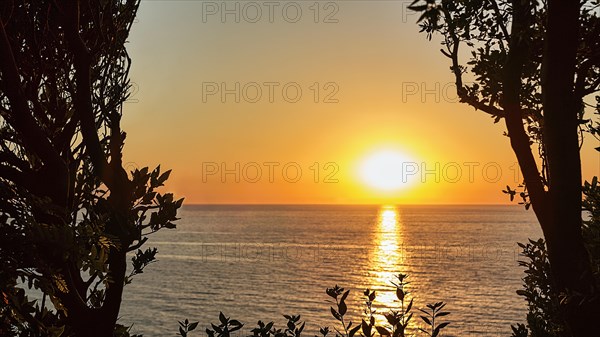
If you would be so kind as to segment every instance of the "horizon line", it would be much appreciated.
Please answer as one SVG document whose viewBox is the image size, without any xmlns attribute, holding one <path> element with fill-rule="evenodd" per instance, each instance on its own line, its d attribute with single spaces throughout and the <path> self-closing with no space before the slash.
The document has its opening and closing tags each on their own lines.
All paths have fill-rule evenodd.
<svg viewBox="0 0 600 337">
<path fill-rule="evenodd" d="M 399 206 L 519 206 L 523 207 L 523 205 L 508 203 L 185 203 L 184 201 L 183 206 L 384 206 L 388 205 Z"/>
</svg>

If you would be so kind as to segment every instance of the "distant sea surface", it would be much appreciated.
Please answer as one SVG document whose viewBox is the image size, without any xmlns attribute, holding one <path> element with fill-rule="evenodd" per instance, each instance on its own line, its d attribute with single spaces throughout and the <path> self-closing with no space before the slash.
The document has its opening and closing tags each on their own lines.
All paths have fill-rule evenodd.
<svg viewBox="0 0 600 337">
<path fill-rule="evenodd" d="M 348 301 L 350 317 L 359 322 L 364 305 L 363 290 L 368 288 L 376 291 L 375 308 L 380 315 L 396 304 L 392 282 L 398 273 L 408 274 L 410 296 L 414 297 L 415 310 L 428 304 L 443 300 L 451 314 L 445 317 L 452 322 L 446 330 L 446 335 L 461 336 L 510 336 L 510 324 L 525 321 L 526 303 L 515 292 L 520 289 L 523 270 L 518 264 L 520 250 L 516 244 L 542 235 L 532 212 L 517 206 L 334 206 L 200 205 L 183 207 L 176 230 L 163 230 L 151 236 L 146 246 L 158 248 L 158 262 L 151 264 L 126 287 L 119 323 L 133 326 L 131 331 L 149 336 L 177 336 L 178 321 L 186 318 L 200 322 L 196 335 L 203 337 L 205 328 L 212 322 L 218 322 L 219 311 L 246 324 L 241 333 L 248 335 L 258 320 L 274 322 L 283 327 L 285 320 L 283 314 L 301 315 L 307 336 L 314 336 L 320 326 L 338 327 L 330 312 L 325 289 L 337 284 L 351 291 Z M 413 321 L 420 323 L 416 313 Z"/>
</svg>

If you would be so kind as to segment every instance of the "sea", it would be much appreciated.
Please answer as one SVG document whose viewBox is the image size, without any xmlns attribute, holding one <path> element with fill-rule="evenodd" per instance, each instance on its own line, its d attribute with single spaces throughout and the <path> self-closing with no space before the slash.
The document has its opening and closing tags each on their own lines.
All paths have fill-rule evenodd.
<svg viewBox="0 0 600 337">
<path fill-rule="evenodd" d="M 449 205 L 445 206 L 351 205 L 189 205 L 182 208 L 176 230 L 165 229 L 149 236 L 146 246 L 158 248 L 157 261 L 149 265 L 126 286 L 119 323 L 131 327 L 130 332 L 150 336 L 178 336 L 178 321 L 199 322 L 198 327 L 190 336 L 206 336 L 205 329 L 219 320 L 219 313 L 244 323 L 243 328 L 234 333 L 241 337 L 251 335 L 258 321 L 274 322 L 276 327 L 285 328 L 286 319 L 283 315 L 300 315 L 300 321 L 306 323 L 303 334 L 310 337 L 317 335 L 320 327 L 329 327 L 332 335 L 343 328 L 330 312 L 331 300 L 324 291 L 336 285 L 350 291 L 345 322 L 359 323 L 365 315 L 365 288 L 376 292 L 373 306 L 378 324 L 385 324 L 384 314 L 400 307 L 393 284 L 398 274 L 407 274 L 406 300 L 414 299 L 411 329 L 418 337 L 418 327 L 425 327 L 418 310 L 428 304 L 443 301 L 450 314 L 439 319 L 450 323 L 444 330 L 443 336 L 511 336 L 511 324 L 525 322 L 526 302 L 515 292 L 522 287 L 523 269 L 518 263 L 523 257 L 517 243 L 539 238 L 542 234 L 533 212 L 516 205 Z"/>
</svg>

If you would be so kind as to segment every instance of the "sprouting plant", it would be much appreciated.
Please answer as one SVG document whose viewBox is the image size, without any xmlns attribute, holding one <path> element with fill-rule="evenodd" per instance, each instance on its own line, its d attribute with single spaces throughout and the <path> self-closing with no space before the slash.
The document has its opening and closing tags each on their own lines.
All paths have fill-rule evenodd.
<svg viewBox="0 0 600 337">
<path fill-rule="evenodd" d="M 332 299 L 331 303 L 336 305 L 330 306 L 330 313 L 341 325 L 341 329 L 335 328 L 335 337 L 354 337 L 358 332 L 361 337 L 374 337 L 377 333 L 381 336 L 398 337 L 407 337 L 407 328 L 412 318 L 413 299 L 408 300 L 409 292 L 405 289 L 408 284 L 406 274 L 397 274 L 397 281 L 392 283 L 396 288 L 396 295 L 400 308 L 392 309 L 384 315 L 390 326 L 377 325 L 375 318 L 376 311 L 373 307 L 373 303 L 376 297 L 376 292 L 369 289 L 364 290 L 365 304 L 364 311 L 365 315 L 360 324 L 353 325 L 353 322 L 347 319 L 348 308 L 347 301 L 350 291 L 337 285 L 326 289 L 326 294 Z M 266 323 L 259 321 L 248 337 L 300 337 L 306 324 L 300 321 L 301 315 L 283 315 L 287 320 L 286 328 L 275 328 L 273 321 Z M 428 336 L 433 337 L 440 336 L 440 331 L 447 326 L 449 322 L 437 323 L 436 318 L 450 314 L 441 310 L 446 305 L 442 302 L 426 305 L 431 311 L 420 310 L 427 315 L 420 317 L 430 326 L 429 330 L 420 329 Z M 232 332 L 239 330 L 244 326 L 239 321 L 228 318 L 221 312 L 219 316 L 219 325 L 211 324 L 212 329 L 206 329 L 207 337 L 232 337 Z M 183 322 L 179 322 L 181 336 L 187 336 L 187 332 L 194 330 L 198 323 L 189 324 L 188 319 Z M 328 337 L 330 333 L 330 327 L 321 327 L 319 331 L 320 336 L 313 337 Z"/>
<path fill-rule="evenodd" d="M 369 321 L 374 320 L 374 315 L 376 311 L 372 306 L 373 306 L 373 301 L 374 301 L 376 297 L 376 293 L 367 288 L 364 292 L 364 295 L 366 299 L 365 302 L 365 315 Z"/>
<path fill-rule="evenodd" d="M 179 334 L 183 337 L 187 337 L 188 332 L 195 330 L 199 322 L 190 323 L 188 319 L 183 320 L 185 321 L 179 321 Z"/>
<path fill-rule="evenodd" d="M 300 315 L 294 316 L 296 315 L 283 315 L 288 321 L 286 325 L 287 329 L 286 327 L 284 335 L 287 337 L 300 337 L 303 330 L 305 326 L 305 322 L 299 323 L 301 317 Z"/>
<path fill-rule="evenodd" d="M 428 330 L 420 328 L 419 330 L 425 333 L 430 337 L 434 337 L 438 336 L 441 330 L 445 327 L 451 323 L 449 322 L 437 323 L 435 319 L 451 314 L 441 310 L 447 305 L 442 302 L 436 302 L 438 303 L 426 305 L 429 310 L 418 309 L 426 315 L 420 316 L 423 321 L 429 326 Z"/>
<path fill-rule="evenodd" d="M 219 321 L 220 321 L 219 325 L 211 324 L 212 329 L 206 328 L 206 332 L 209 337 L 230 337 L 232 332 L 234 332 L 242 328 L 243 324 L 236 320 L 233 320 L 227 317 L 221 312 L 219 314 Z"/>
<path fill-rule="evenodd" d="M 362 320 L 361 324 L 356 326 L 349 331 L 352 337 L 360 328 L 362 337 L 369 337 L 374 334 L 373 329 L 375 325 L 375 320 L 374 315 L 376 311 L 372 306 L 374 301 L 376 297 L 375 291 L 371 291 L 367 288 L 364 292 L 365 299 L 365 310 L 364 310 L 366 318 Z"/>
<path fill-rule="evenodd" d="M 406 335 L 406 330 L 412 317 L 412 313 L 410 313 L 413 303 L 412 298 L 406 306 L 405 305 L 409 293 L 405 288 L 408 282 L 406 282 L 407 274 L 398 274 L 396 277 L 398 282 L 391 282 L 396 288 L 396 296 L 399 302 L 399 309 L 396 310 L 392 309 L 384 315 L 390 327 L 389 329 L 383 326 L 375 326 L 376 331 L 382 336 L 403 337 Z M 373 292 L 373 294 L 373 300 L 375 297 Z M 371 311 L 370 309 L 366 309 Z"/>
<path fill-rule="evenodd" d="M 405 307 L 406 298 L 409 293 L 406 289 L 406 286 L 410 283 L 406 281 L 408 275 L 400 273 L 397 277 L 398 281 L 397 283 L 392 282 L 396 287 L 396 295 L 400 303 L 400 311 L 395 311 L 391 310 L 390 314 L 386 315 L 386 318 L 393 328 L 393 336 L 404 336 L 406 332 L 407 327 L 413 315 L 410 311 L 411 311 L 413 303 L 413 299 L 411 298 L 407 306 Z"/>
<path fill-rule="evenodd" d="M 327 336 L 329 332 L 329 328 L 327 327 L 322 327 L 319 329 L 319 333 L 324 337 L 326 337 Z M 317 337 L 316 334 L 315 337 Z"/>
<path fill-rule="evenodd" d="M 397 281 L 392 283 L 396 288 L 396 296 L 399 302 L 399 308 L 391 310 L 384 315 L 390 327 L 376 325 L 374 315 L 376 311 L 373 307 L 373 303 L 376 297 L 375 291 L 368 289 L 364 290 L 365 302 L 365 317 L 360 324 L 352 327 L 352 321 L 346 325 L 344 322 L 344 315 L 347 310 L 347 306 L 345 302 L 349 292 L 338 286 L 332 288 L 328 288 L 326 292 L 329 296 L 335 299 L 338 309 L 330 308 L 333 317 L 340 321 L 344 329 L 343 333 L 336 329 L 336 336 L 347 337 L 353 337 L 360 329 L 362 337 L 373 337 L 377 333 L 382 336 L 399 337 L 403 337 L 407 336 L 407 328 L 413 316 L 412 310 L 413 304 L 413 299 L 408 300 L 409 293 L 406 288 L 409 283 L 406 274 L 397 274 Z M 430 331 L 425 330 L 421 330 L 431 337 L 439 336 L 441 330 L 449 324 L 448 322 L 437 324 L 435 318 L 447 315 L 450 313 L 441 311 L 445 305 L 442 301 L 437 303 L 427 305 L 431 312 L 420 310 L 428 316 L 422 316 L 422 319 L 431 327 Z M 328 330 L 323 331 L 323 327 L 320 332 L 326 337 Z M 341 299 L 337 299 L 341 294 Z"/>
<path fill-rule="evenodd" d="M 271 330 L 272 329 L 274 324 L 273 322 L 265 323 L 259 320 L 256 327 L 255 328 L 251 330 L 252 334 L 253 337 L 268 337 L 272 335 Z"/>
<path fill-rule="evenodd" d="M 351 290 L 344 291 L 344 289 L 336 285 L 332 288 L 326 288 L 326 293 L 329 297 L 334 298 L 337 309 L 332 306 L 330 308 L 331 313 L 335 319 L 337 319 L 341 324 L 343 329 L 343 333 L 335 327 L 336 336 L 340 336 L 351 337 L 355 334 L 356 330 L 350 335 L 352 324 L 351 320 L 346 324 L 344 320 L 344 316 L 347 312 L 347 306 L 345 302 Z"/>
</svg>

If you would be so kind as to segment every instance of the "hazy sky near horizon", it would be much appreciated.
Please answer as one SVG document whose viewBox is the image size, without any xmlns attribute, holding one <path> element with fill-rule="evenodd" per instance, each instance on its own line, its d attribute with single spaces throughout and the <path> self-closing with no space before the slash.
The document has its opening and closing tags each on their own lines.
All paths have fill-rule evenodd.
<svg viewBox="0 0 600 337">
<path fill-rule="evenodd" d="M 507 203 L 507 197 L 500 191 L 507 185 L 516 186 L 520 181 L 503 123 L 494 124 L 489 116 L 457 102 L 448 61 L 439 51 L 439 40 L 428 41 L 416 24 L 417 15 L 405 9 L 411 1 L 360 1 L 142 1 L 129 41 L 128 49 L 133 62 L 130 76 L 135 90 L 124 110 L 123 127 L 126 132 L 125 159 L 130 167 L 160 165 L 174 170 L 167 188 L 192 203 Z M 410 183 L 395 190 L 385 190 L 368 184 L 363 168 L 368 159 L 383 152 L 402 155 L 404 174 Z M 583 149 L 584 179 L 600 173 L 600 158 L 593 148 L 598 142 L 589 138 Z M 370 164 L 382 163 L 373 159 Z"/>
</svg>

